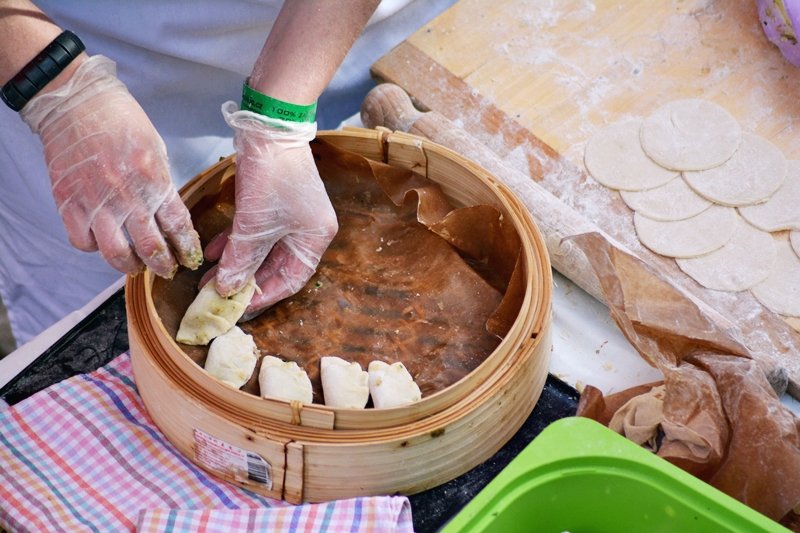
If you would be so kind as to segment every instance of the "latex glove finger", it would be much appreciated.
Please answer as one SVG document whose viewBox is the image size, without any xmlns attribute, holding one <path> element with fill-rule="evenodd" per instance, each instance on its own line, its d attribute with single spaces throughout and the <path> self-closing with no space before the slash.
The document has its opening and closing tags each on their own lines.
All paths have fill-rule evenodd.
<svg viewBox="0 0 800 533">
<path fill-rule="evenodd" d="M 98 251 L 98 246 L 90 226 L 86 224 L 85 216 L 83 212 L 72 209 L 60 210 L 62 219 L 67 233 L 68 239 L 71 245 L 80 250 L 86 252 L 93 252 Z"/>
<path fill-rule="evenodd" d="M 219 294 L 226 297 L 238 291 L 254 275 L 273 248 L 278 237 L 277 235 L 272 238 L 260 238 L 256 243 L 246 238 L 239 237 L 232 232 L 228 237 L 226 245 L 219 262 L 216 283 Z M 234 226 L 233 232 L 237 231 Z M 242 258 L 246 259 L 243 263 Z"/>
<path fill-rule="evenodd" d="M 218 261 L 222 255 L 227 243 L 227 240 L 233 228 L 228 227 L 210 240 L 204 251 L 204 256 L 207 261 Z"/>
<path fill-rule="evenodd" d="M 265 310 L 279 301 L 295 294 L 305 285 L 314 273 L 315 269 L 310 267 L 297 257 L 283 242 L 279 242 L 275 246 L 265 262 L 257 271 L 255 275 L 256 284 L 260 291 L 256 291 L 240 322 L 247 321 L 259 315 Z"/>
<path fill-rule="evenodd" d="M 277 243 L 265 261 L 258 269 L 255 274 L 257 290 L 240 322 L 247 321 L 259 315 L 266 309 L 281 300 L 293 295 L 305 285 L 314 273 L 316 265 L 310 266 L 296 255 L 284 240 Z M 216 235 L 206 248 L 207 258 L 212 261 L 221 254 L 229 230 Z M 198 285 L 201 288 L 218 274 L 219 266 L 215 265 L 203 275 Z"/>
<path fill-rule="evenodd" d="M 231 232 L 231 227 L 230 226 L 212 238 L 206 246 L 204 253 L 205 259 L 212 262 L 218 261 L 222 254 L 227 243 L 227 239 Z M 198 284 L 199 288 L 201 288 L 213 278 L 215 277 L 219 267 L 218 265 L 215 265 L 205 272 Z"/>
<path fill-rule="evenodd" d="M 203 259 L 199 236 L 192 223 L 191 215 L 175 189 L 171 189 L 164 201 L 156 212 L 156 221 L 171 245 L 180 264 L 195 271 L 202 263 Z"/>
<path fill-rule="evenodd" d="M 92 230 L 101 255 L 112 267 L 126 274 L 132 274 L 140 272 L 144 265 L 134 252 L 116 218 L 106 211 L 100 211 L 94 218 L 92 224 Z"/>
<path fill-rule="evenodd" d="M 134 249 L 144 264 L 160 277 L 171 279 L 177 270 L 178 265 L 156 223 L 155 219 L 147 212 L 137 206 L 126 220 L 125 227 Z"/>
<path fill-rule="evenodd" d="M 215 265 L 210 269 L 205 272 L 201 278 L 198 284 L 198 289 L 204 287 L 209 281 L 215 277 L 218 270 L 218 265 Z"/>
<path fill-rule="evenodd" d="M 80 250 L 88 252 L 98 251 L 98 245 L 92 230 L 92 219 L 87 216 L 86 202 L 94 201 L 96 191 L 83 189 L 80 183 L 75 181 L 64 178 L 64 174 L 60 172 L 59 166 L 67 159 L 63 155 L 49 164 L 50 172 L 57 172 L 53 178 L 52 193 L 60 215 L 63 221 L 71 244 Z M 73 168 L 86 167 L 86 172 L 94 174 L 102 171 L 96 164 L 95 160 L 89 159 L 73 165 Z"/>
</svg>

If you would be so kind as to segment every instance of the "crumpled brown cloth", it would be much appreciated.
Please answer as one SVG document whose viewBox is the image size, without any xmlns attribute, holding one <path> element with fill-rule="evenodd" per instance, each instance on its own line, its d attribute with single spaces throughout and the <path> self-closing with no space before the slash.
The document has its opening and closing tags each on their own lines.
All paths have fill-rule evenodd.
<svg viewBox="0 0 800 533">
<path fill-rule="evenodd" d="M 774 520 L 782 520 L 800 501 L 800 423 L 794 413 L 781 404 L 763 369 L 725 327 L 724 322 L 638 259 L 612 246 L 598 234 L 588 233 L 569 238 L 587 254 L 598 277 L 612 316 L 624 334 L 644 359 L 663 372 L 664 382 L 641 385 L 606 397 L 596 388 L 588 386 L 581 395 L 577 415 L 595 419 Z"/>
</svg>

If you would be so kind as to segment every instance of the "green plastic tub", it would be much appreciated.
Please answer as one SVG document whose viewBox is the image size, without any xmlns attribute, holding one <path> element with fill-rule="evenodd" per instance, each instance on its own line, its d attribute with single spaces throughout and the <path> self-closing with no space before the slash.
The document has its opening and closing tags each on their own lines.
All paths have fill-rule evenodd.
<svg viewBox="0 0 800 533">
<path fill-rule="evenodd" d="M 586 418 L 570 417 L 553 422 L 535 439 L 442 530 L 446 533 L 463 532 L 605 532 L 783 532 L 788 531 L 779 524 L 658 457 L 598 423 Z"/>
</svg>

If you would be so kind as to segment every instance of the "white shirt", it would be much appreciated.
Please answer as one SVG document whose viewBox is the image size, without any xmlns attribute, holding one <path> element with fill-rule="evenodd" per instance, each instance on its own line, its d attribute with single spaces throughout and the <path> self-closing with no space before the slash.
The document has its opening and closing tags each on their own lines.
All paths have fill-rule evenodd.
<svg viewBox="0 0 800 533">
<path fill-rule="evenodd" d="M 275 0 L 140 0 L 129 2 L 39 0 L 35 3 L 62 28 L 74 31 L 85 43 L 89 55 L 102 54 L 117 62 L 118 75 L 145 110 L 167 145 L 173 179 L 178 187 L 210 165 L 233 152 L 230 130 L 222 118 L 220 107 L 225 100 L 240 100 L 242 83 L 251 70 L 282 3 Z M 80 252 L 70 245 L 53 200 L 40 141 L 12 110 L 0 109 L 0 275 L 0 294 L 9 312 L 9 321 L 18 344 L 24 343 L 64 315 L 80 307 L 121 276 L 97 255 Z M 384 0 L 318 103 L 319 129 L 335 128 L 341 120 L 357 112 L 364 95 L 370 87 L 369 65 L 455 0 Z"/>
</svg>

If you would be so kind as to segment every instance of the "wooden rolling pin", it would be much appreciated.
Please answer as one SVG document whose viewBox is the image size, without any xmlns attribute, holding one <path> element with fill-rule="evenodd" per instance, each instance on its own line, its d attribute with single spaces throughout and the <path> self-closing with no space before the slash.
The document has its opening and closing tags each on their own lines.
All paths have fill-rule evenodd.
<svg viewBox="0 0 800 533">
<path fill-rule="evenodd" d="M 605 303 L 598 279 L 582 251 L 571 242 L 562 240 L 566 237 L 591 232 L 598 232 L 610 241 L 614 240 L 595 225 L 534 181 L 527 175 L 506 165 L 499 157 L 486 146 L 437 112 L 419 112 L 403 89 L 396 85 L 386 83 L 377 86 L 366 96 L 361 109 L 361 118 L 364 125 L 371 128 L 380 126 L 422 136 L 468 157 L 502 180 L 520 199 L 531 213 L 544 237 L 553 267 L 601 302 Z"/>
<path fill-rule="evenodd" d="M 520 199 L 528 209 L 543 235 L 553 267 L 595 298 L 607 305 L 598 279 L 588 259 L 576 243 L 565 238 L 591 232 L 597 233 L 612 246 L 626 254 L 637 256 L 606 232 L 537 183 L 532 177 L 505 164 L 493 151 L 442 115 L 434 111 L 421 112 L 415 108 L 410 98 L 403 89 L 394 84 L 384 83 L 371 90 L 362 104 L 361 119 L 364 125 L 371 128 L 382 127 L 425 137 L 470 158 L 503 181 Z M 781 394 L 788 389 L 795 398 L 800 398 L 800 380 L 785 368 L 772 353 L 762 350 L 751 354 L 760 364 L 776 392 Z M 704 302 L 685 295 L 711 316 L 719 317 L 720 327 L 724 329 L 725 318 Z M 738 342 L 746 347 L 748 338 L 745 334 Z"/>
</svg>

